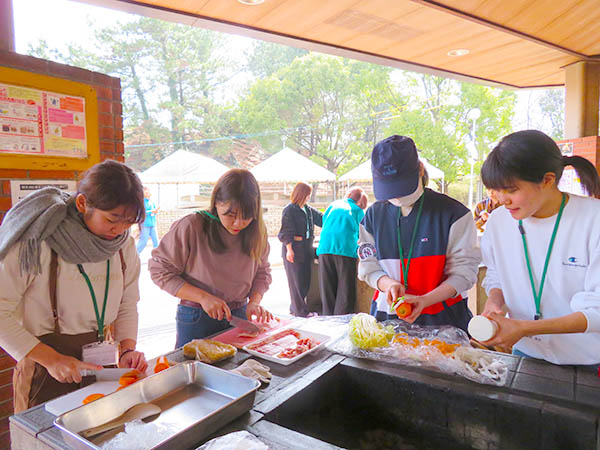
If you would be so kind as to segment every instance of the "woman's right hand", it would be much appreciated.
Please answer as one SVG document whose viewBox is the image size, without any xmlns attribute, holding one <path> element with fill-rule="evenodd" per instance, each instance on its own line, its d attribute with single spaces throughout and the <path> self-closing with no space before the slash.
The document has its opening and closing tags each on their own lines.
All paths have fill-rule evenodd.
<svg viewBox="0 0 600 450">
<path fill-rule="evenodd" d="M 84 369 L 91 370 L 101 370 L 103 366 L 81 361 L 75 358 L 58 353 L 58 357 L 45 366 L 51 376 L 61 383 L 79 383 L 82 379 L 81 373 Z"/>
<path fill-rule="evenodd" d="M 82 378 L 81 371 L 85 369 L 92 370 L 101 370 L 103 366 L 81 361 L 73 357 L 62 354 L 58 352 L 51 347 L 42 343 L 38 343 L 26 356 L 46 368 L 50 375 L 58 381 L 62 383 L 80 383 Z"/>
<path fill-rule="evenodd" d="M 208 296 L 200 300 L 200 304 L 204 310 L 212 319 L 221 320 L 225 319 L 229 321 L 231 318 L 231 311 L 229 307 L 226 302 L 216 297 L 212 296 Z"/>
<path fill-rule="evenodd" d="M 287 248 L 286 256 L 286 260 L 291 263 L 294 263 L 294 259 L 295 255 L 293 249 L 289 248 Z"/>
</svg>

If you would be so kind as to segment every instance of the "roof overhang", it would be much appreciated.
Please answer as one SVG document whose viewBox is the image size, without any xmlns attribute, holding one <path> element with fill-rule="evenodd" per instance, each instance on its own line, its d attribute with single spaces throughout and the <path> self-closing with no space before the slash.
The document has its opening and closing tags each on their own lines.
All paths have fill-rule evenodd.
<svg viewBox="0 0 600 450">
<path fill-rule="evenodd" d="M 261 4 L 249 6 L 235 0 L 77 0 L 83 2 L 176 22 L 245 36 L 403 69 L 450 77 L 460 80 L 516 88 L 559 86 L 565 83 L 564 67 L 579 61 L 600 61 L 600 10 L 596 0 L 439 0 L 265 0 Z M 450 56 L 455 50 L 469 50 L 461 56 Z"/>
</svg>

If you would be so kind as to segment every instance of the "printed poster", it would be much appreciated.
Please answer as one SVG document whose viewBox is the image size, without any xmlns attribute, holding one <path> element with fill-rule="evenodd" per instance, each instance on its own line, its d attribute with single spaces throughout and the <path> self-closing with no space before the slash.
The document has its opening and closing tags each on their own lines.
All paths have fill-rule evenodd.
<svg viewBox="0 0 600 450">
<path fill-rule="evenodd" d="M 83 158 L 87 157 L 85 110 L 85 98 L 0 83 L 0 153 L 23 154 Z"/>
</svg>

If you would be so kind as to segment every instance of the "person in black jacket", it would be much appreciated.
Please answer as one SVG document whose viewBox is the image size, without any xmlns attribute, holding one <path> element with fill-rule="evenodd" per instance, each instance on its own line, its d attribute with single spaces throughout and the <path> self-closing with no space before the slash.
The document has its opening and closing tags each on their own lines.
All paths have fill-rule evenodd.
<svg viewBox="0 0 600 450">
<path fill-rule="evenodd" d="M 282 225 L 278 237 L 282 243 L 282 255 L 285 269 L 288 279 L 291 301 L 290 311 L 292 315 L 303 317 L 310 316 L 306 301 L 306 297 L 309 290 L 311 278 L 311 263 L 314 256 L 313 246 L 314 230 L 314 225 L 322 227 L 322 213 L 308 205 L 307 202 L 312 192 L 311 186 L 300 181 L 295 186 L 291 195 L 291 203 L 284 208 L 282 215 Z"/>
</svg>

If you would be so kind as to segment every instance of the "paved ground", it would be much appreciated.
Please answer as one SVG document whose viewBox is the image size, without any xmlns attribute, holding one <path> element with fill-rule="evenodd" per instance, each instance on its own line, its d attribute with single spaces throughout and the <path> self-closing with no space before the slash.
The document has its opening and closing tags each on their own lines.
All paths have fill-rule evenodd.
<svg viewBox="0 0 600 450">
<path fill-rule="evenodd" d="M 140 289 L 141 299 L 138 305 L 139 323 L 138 348 L 145 353 L 148 359 L 152 358 L 165 353 L 173 349 L 175 344 L 175 318 L 177 299 L 157 287 L 150 278 L 147 268 L 147 262 L 151 255 L 152 246 L 150 242 L 140 256 L 142 264 L 140 279 Z M 281 245 L 277 238 L 269 238 L 271 249 L 269 260 L 271 264 L 273 281 L 269 290 L 261 303 L 274 314 L 289 314 L 290 299 L 287 281 L 280 254 Z"/>
</svg>

